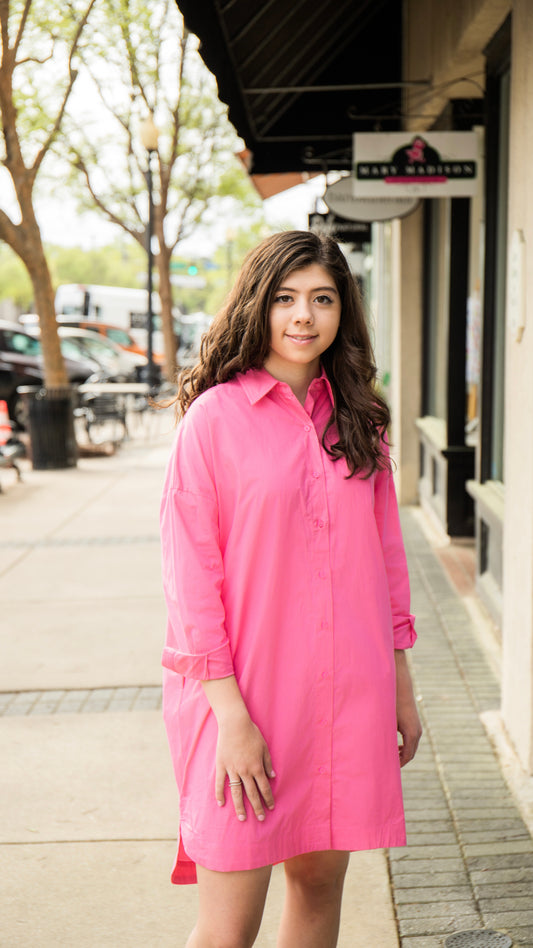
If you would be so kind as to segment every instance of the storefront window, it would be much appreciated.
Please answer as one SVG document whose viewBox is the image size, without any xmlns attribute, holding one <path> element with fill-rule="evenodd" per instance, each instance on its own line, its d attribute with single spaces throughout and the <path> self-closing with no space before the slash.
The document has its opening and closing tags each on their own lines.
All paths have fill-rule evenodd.
<svg viewBox="0 0 533 948">
<path fill-rule="evenodd" d="M 449 248 L 450 204 L 449 200 L 430 199 L 425 204 L 425 235 L 427 267 L 425 277 L 424 304 L 424 399 L 423 414 L 445 419 L 447 418 L 447 381 L 449 285 Z"/>
<path fill-rule="evenodd" d="M 486 240 L 483 321 L 481 429 L 481 454 L 480 481 L 504 481 L 503 445 L 504 441 L 504 408 L 507 239 L 510 99 L 510 25 L 507 21 L 487 48 L 486 113 Z"/>
<path fill-rule="evenodd" d="M 378 382 L 386 399 L 390 400 L 392 349 L 393 302 L 392 289 L 392 222 L 372 224 L 372 244 L 367 257 L 368 275 L 368 303 L 376 362 L 378 371 Z"/>
<path fill-rule="evenodd" d="M 492 395 L 492 409 L 491 413 L 492 431 L 490 461 L 490 479 L 503 481 L 504 390 L 505 340 L 506 269 L 507 259 L 507 211 L 509 152 L 510 73 L 508 71 L 502 75 L 500 83 L 500 122 L 498 152 L 497 209 L 495 269 L 494 326 Z"/>
</svg>

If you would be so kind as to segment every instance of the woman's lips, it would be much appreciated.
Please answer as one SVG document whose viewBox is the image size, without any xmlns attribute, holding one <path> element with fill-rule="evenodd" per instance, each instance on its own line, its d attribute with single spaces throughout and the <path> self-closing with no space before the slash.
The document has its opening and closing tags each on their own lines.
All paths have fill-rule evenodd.
<svg viewBox="0 0 533 948">
<path fill-rule="evenodd" d="M 315 335 L 296 335 L 286 334 L 286 337 L 298 345 L 303 345 L 308 344 L 314 341 L 318 337 Z"/>
</svg>

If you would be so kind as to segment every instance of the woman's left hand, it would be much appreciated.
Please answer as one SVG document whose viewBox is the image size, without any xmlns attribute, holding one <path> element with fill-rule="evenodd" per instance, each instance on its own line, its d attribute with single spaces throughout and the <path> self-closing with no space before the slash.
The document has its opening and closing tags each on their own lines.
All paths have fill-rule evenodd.
<svg viewBox="0 0 533 948">
<path fill-rule="evenodd" d="M 422 728 L 419 716 L 406 656 L 404 651 L 397 649 L 395 653 L 396 673 L 396 698 L 397 728 L 402 737 L 402 744 L 399 748 L 400 766 L 402 767 L 414 758 L 422 733 Z"/>
</svg>

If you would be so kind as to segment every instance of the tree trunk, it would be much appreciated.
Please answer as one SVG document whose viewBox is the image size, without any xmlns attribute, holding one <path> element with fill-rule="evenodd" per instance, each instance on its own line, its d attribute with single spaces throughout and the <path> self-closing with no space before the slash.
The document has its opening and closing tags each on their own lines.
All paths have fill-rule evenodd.
<svg viewBox="0 0 533 948">
<path fill-rule="evenodd" d="M 176 338 L 173 324 L 172 305 L 172 288 L 170 280 L 170 262 L 171 252 L 159 238 L 159 252 L 156 257 L 159 282 L 159 293 L 161 304 L 161 316 L 164 341 L 165 361 L 165 376 L 171 382 L 175 381 L 177 368 L 176 361 Z"/>
<path fill-rule="evenodd" d="M 57 388 L 69 385 L 60 346 L 56 321 L 54 291 L 38 225 L 35 220 L 31 222 L 26 221 L 23 262 L 28 270 L 33 286 L 36 311 L 39 317 L 44 367 L 44 379 L 46 388 Z"/>
</svg>

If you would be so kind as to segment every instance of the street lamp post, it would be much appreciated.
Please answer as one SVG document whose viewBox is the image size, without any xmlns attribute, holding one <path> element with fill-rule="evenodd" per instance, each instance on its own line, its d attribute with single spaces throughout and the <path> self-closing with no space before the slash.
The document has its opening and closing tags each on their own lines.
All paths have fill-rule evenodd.
<svg viewBox="0 0 533 948">
<path fill-rule="evenodd" d="M 140 129 L 141 142 L 147 151 L 148 156 L 146 178 L 148 187 L 149 205 L 147 236 L 147 293 L 148 297 L 147 316 L 147 338 L 148 380 L 150 392 L 155 392 L 155 377 L 153 351 L 153 304 L 152 300 L 153 288 L 153 259 L 152 242 L 154 226 L 152 159 L 153 153 L 157 150 L 159 133 L 150 114 L 141 124 Z"/>
</svg>

